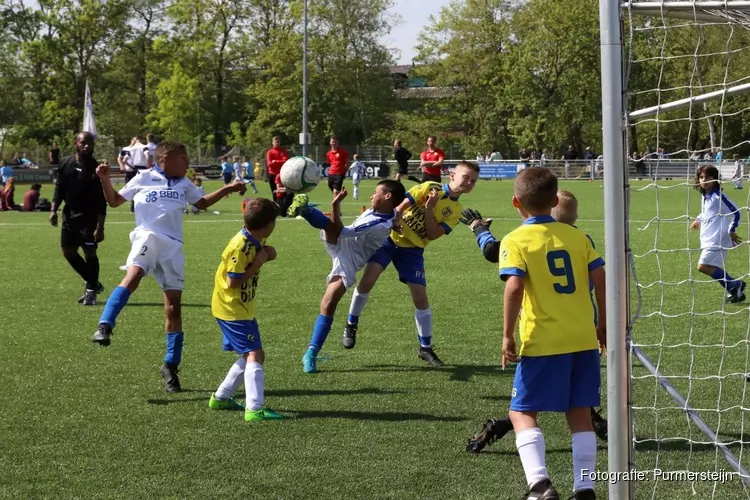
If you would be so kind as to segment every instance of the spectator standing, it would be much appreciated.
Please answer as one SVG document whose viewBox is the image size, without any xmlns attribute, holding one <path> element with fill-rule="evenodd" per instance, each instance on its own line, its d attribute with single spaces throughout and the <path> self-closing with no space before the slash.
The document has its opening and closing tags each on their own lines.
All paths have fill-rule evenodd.
<svg viewBox="0 0 750 500">
<path fill-rule="evenodd" d="M 635 164 L 637 180 L 641 180 L 646 174 L 645 161 L 643 156 L 638 153 L 639 152 L 634 151 L 632 156 L 632 160 Z"/>
<path fill-rule="evenodd" d="M 150 133 L 146 135 L 146 145 L 147 155 L 146 162 L 147 168 L 152 168 L 157 166 L 155 155 L 155 151 L 157 146 L 154 135 Z"/>
<path fill-rule="evenodd" d="M 326 158 L 329 165 L 328 174 L 328 186 L 331 191 L 341 191 L 343 184 L 343 180 L 348 171 L 348 163 L 349 157 L 347 151 L 339 147 L 338 139 L 334 136 L 330 137 L 330 145 L 331 149 L 327 152 Z"/>
<path fill-rule="evenodd" d="M 412 158 L 412 154 L 409 150 L 402 146 L 401 140 L 396 139 L 393 144 L 394 152 L 394 158 L 397 164 L 397 173 L 394 180 L 401 182 L 402 178 L 406 176 L 408 177 L 408 161 Z"/>
<path fill-rule="evenodd" d="M 4 161 L 0 159 L 0 186 L 5 186 L 7 182 L 13 175 L 13 170 L 10 166 L 6 165 Z"/>
<path fill-rule="evenodd" d="M 150 169 L 149 150 L 148 145 L 143 143 L 141 135 L 137 135 L 132 138 L 130 146 L 123 149 L 118 157 L 118 164 L 120 167 L 120 171 L 125 173 L 125 182 L 126 184 L 138 174 L 138 172 Z M 134 201 L 131 200 L 130 212 L 134 212 Z M 125 157 L 121 159 L 123 152 Z"/>
<path fill-rule="evenodd" d="M 592 151 L 590 147 L 586 147 L 585 150 L 583 159 L 588 161 L 592 161 L 596 159 L 596 155 Z"/>
<path fill-rule="evenodd" d="M 444 151 L 436 146 L 436 136 L 429 136 L 427 139 L 427 149 L 422 152 L 420 158 L 420 165 L 423 171 L 421 182 L 442 182 L 442 178 L 441 176 L 445 155 Z"/>
<path fill-rule="evenodd" d="M 568 148 L 564 154 L 563 153 L 562 159 L 568 161 L 575 160 L 578 158 L 576 150 L 575 150 L 573 145 L 569 145 Z"/>
<path fill-rule="evenodd" d="M 24 196 L 22 207 L 22 211 L 34 211 L 36 207 L 40 197 L 41 184 L 36 183 L 32 185 L 30 189 Z"/>
<path fill-rule="evenodd" d="M 99 282 L 99 260 L 96 252 L 97 246 L 104 238 L 104 225 L 106 214 L 106 203 L 100 178 L 95 174 L 98 163 L 93 155 L 95 143 L 94 136 L 88 132 L 81 132 L 75 137 L 75 154 L 62 159 L 58 173 L 49 219 L 52 226 L 58 227 L 58 210 L 64 201 L 61 237 L 62 253 L 70 265 L 86 283 L 84 294 L 77 301 L 84 305 L 96 305 L 96 295 L 102 293 L 105 287 Z M 77 252 L 81 247 L 86 260 Z"/>
<path fill-rule="evenodd" d="M 19 152 L 16 152 L 11 162 L 12 165 L 18 166 L 22 164 L 23 163 Z"/>
<path fill-rule="evenodd" d="M 269 185 L 274 196 L 276 195 L 277 187 L 276 178 L 280 173 L 281 168 L 285 162 L 289 159 L 289 154 L 285 149 L 280 146 L 280 139 L 277 135 L 272 138 L 272 148 L 267 151 L 266 154 L 267 173 Z"/>
<path fill-rule="evenodd" d="M 48 153 L 48 158 L 51 165 L 55 166 L 59 165 L 60 161 L 60 150 L 54 141 Z"/>
<path fill-rule="evenodd" d="M 492 151 L 492 152 L 488 159 L 489 162 L 498 162 L 503 160 L 502 154 L 498 151 L 496 149 Z"/>
</svg>

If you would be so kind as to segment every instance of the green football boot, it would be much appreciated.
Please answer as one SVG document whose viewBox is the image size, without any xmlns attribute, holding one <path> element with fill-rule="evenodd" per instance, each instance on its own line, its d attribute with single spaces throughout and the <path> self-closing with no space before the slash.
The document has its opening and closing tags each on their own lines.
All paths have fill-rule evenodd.
<svg viewBox="0 0 750 500">
<path fill-rule="evenodd" d="M 208 404 L 209 408 L 219 410 L 243 410 L 246 408 L 241 403 L 237 402 L 234 398 L 230 398 L 226 400 L 222 400 L 216 399 L 215 394 L 212 394 Z"/>
<path fill-rule="evenodd" d="M 297 194 L 294 198 L 292 203 L 289 208 L 287 212 L 287 217 L 298 217 L 309 204 L 309 198 L 307 194 Z"/>
<path fill-rule="evenodd" d="M 277 420 L 284 419 L 284 416 L 271 410 L 267 408 L 261 408 L 261 409 L 253 411 L 245 409 L 244 419 L 248 422 L 254 422 L 266 420 Z"/>
</svg>

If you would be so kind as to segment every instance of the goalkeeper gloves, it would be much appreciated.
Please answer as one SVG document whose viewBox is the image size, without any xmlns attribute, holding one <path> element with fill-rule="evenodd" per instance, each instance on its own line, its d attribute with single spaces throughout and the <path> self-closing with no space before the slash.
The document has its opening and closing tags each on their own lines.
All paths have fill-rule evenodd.
<svg viewBox="0 0 750 500">
<path fill-rule="evenodd" d="M 464 209 L 461 213 L 460 222 L 467 225 L 473 232 L 476 237 L 485 232 L 488 232 L 493 219 L 484 220 L 478 210 L 470 209 Z"/>
</svg>

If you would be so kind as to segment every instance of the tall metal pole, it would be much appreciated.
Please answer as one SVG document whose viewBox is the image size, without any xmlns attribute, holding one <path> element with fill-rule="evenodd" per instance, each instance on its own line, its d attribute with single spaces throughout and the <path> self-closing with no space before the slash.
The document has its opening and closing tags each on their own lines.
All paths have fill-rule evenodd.
<svg viewBox="0 0 750 500">
<path fill-rule="evenodd" d="M 626 339 L 628 326 L 627 313 L 628 308 L 626 226 L 626 167 L 623 135 L 622 44 L 619 0 L 599 0 L 603 141 L 603 156 L 606 166 L 604 170 L 605 224 L 607 363 L 608 451 L 608 472 L 625 474 L 630 468 L 629 376 Z M 630 481 L 621 480 L 609 482 L 609 499 L 614 500 L 626 500 L 631 498 Z"/>
<path fill-rule="evenodd" d="M 307 157 L 308 153 L 308 0 L 304 0 L 303 42 L 303 67 L 302 69 L 303 77 L 302 118 L 302 135 L 300 140 L 302 144 L 302 155 Z"/>
</svg>

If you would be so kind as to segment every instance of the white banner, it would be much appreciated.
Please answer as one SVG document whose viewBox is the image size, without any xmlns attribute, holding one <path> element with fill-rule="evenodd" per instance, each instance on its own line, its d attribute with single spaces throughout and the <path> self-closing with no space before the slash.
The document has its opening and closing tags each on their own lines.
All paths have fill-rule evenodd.
<svg viewBox="0 0 750 500">
<path fill-rule="evenodd" d="M 85 90 L 85 102 L 84 109 L 83 132 L 90 132 L 95 138 L 98 134 L 95 122 L 95 119 L 93 109 L 93 105 L 88 81 L 87 79 Z"/>
</svg>

